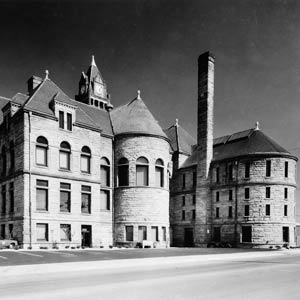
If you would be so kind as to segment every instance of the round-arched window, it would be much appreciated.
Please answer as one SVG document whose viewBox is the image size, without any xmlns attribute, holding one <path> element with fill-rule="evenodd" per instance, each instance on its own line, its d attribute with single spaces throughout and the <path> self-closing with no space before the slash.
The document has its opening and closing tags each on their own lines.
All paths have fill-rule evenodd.
<svg viewBox="0 0 300 300">
<path fill-rule="evenodd" d="M 46 166 L 48 165 L 48 142 L 46 138 L 42 136 L 39 136 L 36 140 L 36 163 L 37 165 Z"/>
<path fill-rule="evenodd" d="M 118 164 L 118 186 L 128 186 L 129 184 L 129 163 L 127 159 L 123 157 L 124 158 L 119 159 Z"/>
<path fill-rule="evenodd" d="M 144 157 L 139 157 L 136 161 L 136 185 L 139 186 L 148 186 L 149 184 L 149 174 L 148 176 L 149 170 L 149 164 L 148 160 Z"/>
<path fill-rule="evenodd" d="M 70 144 L 67 142 L 62 142 L 60 145 L 59 155 L 60 161 L 59 160 L 59 165 L 61 169 L 70 170 L 70 165 L 71 149 Z"/>
<path fill-rule="evenodd" d="M 155 165 L 156 186 L 159 187 L 164 187 L 164 164 L 162 159 L 157 159 Z"/>
<path fill-rule="evenodd" d="M 100 173 L 101 179 L 101 186 L 106 186 L 106 187 L 110 186 L 110 164 L 109 160 L 105 157 L 102 157 L 100 162 L 101 164 L 101 175 Z"/>
<path fill-rule="evenodd" d="M 91 163 L 91 151 L 89 147 L 85 146 L 81 148 L 81 172 L 86 173 L 90 173 Z"/>
</svg>

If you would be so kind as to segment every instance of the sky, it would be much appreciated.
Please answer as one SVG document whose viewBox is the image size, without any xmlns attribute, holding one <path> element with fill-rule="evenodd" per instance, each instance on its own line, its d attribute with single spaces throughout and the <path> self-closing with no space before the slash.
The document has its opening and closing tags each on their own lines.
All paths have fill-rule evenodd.
<svg viewBox="0 0 300 300">
<path fill-rule="evenodd" d="M 143 100 L 163 128 L 173 125 L 178 117 L 179 124 L 195 137 L 197 132 L 197 59 L 200 54 L 209 50 L 215 55 L 215 93 L 214 136 L 216 137 L 251 128 L 259 121 L 261 130 L 293 154 L 300 156 L 300 0 L 196 0 L 184 1 L 160 0 L 60 1 L 0 1 L 0 96 L 12 97 L 16 92 L 26 93 L 26 81 L 33 75 L 44 77 L 46 68 L 50 73 L 49 77 L 72 99 L 77 92 L 81 72 L 86 71 L 94 54 L 98 67 L 108 86 L 112 104 L 116 107 L 134 99 L 139 88 Z M 297 197 L 299 204 L 297 210 L 300 219 L 300 190 L 297 190 Z"/>
</svg>

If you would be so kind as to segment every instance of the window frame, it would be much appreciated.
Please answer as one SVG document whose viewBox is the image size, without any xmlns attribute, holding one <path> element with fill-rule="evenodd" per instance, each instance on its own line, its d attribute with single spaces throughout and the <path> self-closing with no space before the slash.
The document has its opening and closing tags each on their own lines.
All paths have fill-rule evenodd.
<svg viewBox="0 0 300 300">
<path fill-rule="evenodd" d="M 100 161 L 100 176 L 101 186 L 105 187 L 109 187 L 111 186 L 110 173 L 110 162 L 106 157 L 102 157 Z M 103 180 L 103 177 L 105 177 L 105 180 Z"/>
<path fill-rule="evenodd" d="M 39 136 L 36 140 L 36 160 L 35 158 L 36 165 L 41 166 L 47 167 L 48 165 L 48 141 L 45 137 L 41 136 Z M 38 156 L 39 158 L 38 151 L 42 150 L 44 154 L 44 157 L 45 163 L 42 163 L 38 162 Z M 46 143 L 41 142 L 42 139 Z M 39 139 L 40 141 L 38 141 Z"/>
<path fill-rule="evenodd" d="M 36 240 L 39 241 L 49 241 L 49 227 L 48 223 L 36 223 Z M 43 227 L 45 228 L 45 232 L 44 236 L 45 234 L 44 238 L 39 238 L 38 235 L 38 227 Z"/>
<path fill-rule="evenodd" d="M 60 212 L 63 213 L 71 213 L 71 184 L 69 183 L 64 182 L 60 182 Z M 67 195 L 67 203 L 64 199 L 64 202 L 62 202 L 62 195 Z M 65 207 L 65 203 L 67 204 L 67 208 L 63 209 Z"/>
<path fill-rule="evenodd" d="M 158 187 L 163 188 L 164 186 L 164 163 L 162 159 L 157 159 L 155 163 L 155 181 L 156 187 Z M 159 173 L 159 179 L 158 181 L 157 176 Z"/>
<path fill-rule="evenodd" d="M 91 186 L 83 185 L 81 185 L 81 213 L 84 214 L 91 215 L 92 211 L 91 204 L 92 206 L 92 193 Z M 83 196 L 87 196 L 87 206 L 87 210 L 86 212 L 84 208 L 86 207 L 84 204 L 85 200 L 84 202 Z"/>
<path fill-rule="evenodd" d="M 118 186 L 121 187 L 129 186 L 129 162 L 127 158 L 123 157 L 118 160 L 118 167 L 117 165 L 118 171 Z"/>
<path fill-rule="evenodd" d="M 61 142 L 59 150 L 59 168 L 60 170 L 69 171 L 71 170 L 71 147 L 69 143 L 65 141 Z M 61 163 L 62 163 L 61 155 L 66 155 L 67 167 L 62 167 Z M 62 145 L 65 145 L 69 147 L 62 147 Z"/>
<path fill-rule="evenodd" d="M 149 161 L 146 157 L 142 156 L 136 160 L 136 186 L 149 186 Z M 142 174 L 140 178 L 138 174 Z M 144 163 L 143 161 L 144 159 Z"/>
<path fill-rule="evenodd" d="M 110 192 L 110 190 L 106 189 L 101 189 L 100 192 L 100 211 L 110 211 L 111 209 Z M 106 199 L 105 208 L 103 208 L 102 204 L 103 199 L 102 198 L 102 194 L 106 194 L 106 198 L 104 199 Z"/>
<path fill-rule="evenodd" d="M 64 113 L 65 115 L 64 111 L 59 110 L 59 119 L 58 117 L 59 121 L 58 119 L 59 123 L 59 127 L 60 129 L 64 129 L 65 126 L 64 121 Z"/>
<path fill-rule="evenodd" d="M 80 159 L 80 171 L 83 173 L 87 174 L 91 174 L 91 156 L 92 156 L 90 148 L 87 146 L 83 146 L 81 150 Z M 84 164 L 83 161 L 86 160 L 87 170 L 84 170 L 83 167 Z"/>
<path fill-rule="evenodd" d="M 49 203 L 48 199 L 48 187 L 49 189 L 48 183 L 49 185 L 48 180 L 43 180 L 37 179 L 36 182 L 36 210 L 39 211 L 48 211 L 49 207 L 48 208 Z M 38 208 L 38 207 L 37 203 L 39 202 L 38 197 L 38 191 L 42 191 L 45 192 L 45 209 Z"/>
</svg>

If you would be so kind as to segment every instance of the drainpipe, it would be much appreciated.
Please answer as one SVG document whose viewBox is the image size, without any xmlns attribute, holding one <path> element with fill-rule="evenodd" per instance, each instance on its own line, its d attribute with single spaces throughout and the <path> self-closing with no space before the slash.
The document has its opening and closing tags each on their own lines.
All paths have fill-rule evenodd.
<svg viewBox="0 0 300 300">
<path fill-rule="evenodd" d="M 29 130 L 28 134 L 29 144 L 29 242 L 30 250 L 32 247 L 32 210 L 31 191 L 31 117 L 32 113 L 30 110 L 28 113 Z"/>
</svg>

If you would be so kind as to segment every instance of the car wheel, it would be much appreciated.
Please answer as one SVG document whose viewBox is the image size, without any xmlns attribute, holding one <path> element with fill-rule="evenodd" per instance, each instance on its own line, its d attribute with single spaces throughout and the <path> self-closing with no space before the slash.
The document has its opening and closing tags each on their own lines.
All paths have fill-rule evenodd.
<svg viewBox="0 0 300 300">
<path fill-rule="evenodd" d="M 13 243 L 11 243 L 9 247 L 10 249 L 14 249 L 15 248 L 15 244 Z"/>
</svg>

